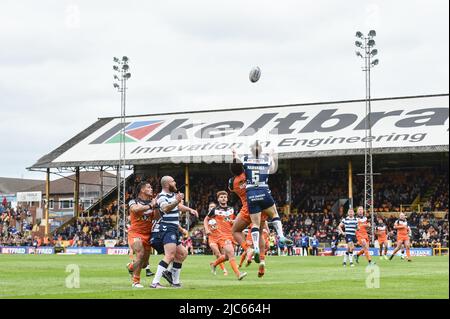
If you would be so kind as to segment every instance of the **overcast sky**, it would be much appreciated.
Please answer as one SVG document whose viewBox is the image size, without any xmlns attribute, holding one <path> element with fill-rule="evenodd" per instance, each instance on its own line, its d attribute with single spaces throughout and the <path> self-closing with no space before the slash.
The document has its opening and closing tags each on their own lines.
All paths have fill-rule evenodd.
<svg viewBox="0 0 450 319">
<path fill-rule="evenodd" d="M 0 176 L 44 179 L 44 174 L 30 172 L 25 169 L 94 122 L 99 117 L 120 115 L 120 96 L 112 87 L 112 57 L 125 55 L 129 56 L 132 76 L 129 82 L 127 114 L 140 114 L 249 106 L 286 104 L 363 98 L 365 93 L 361 60 L 355 56 L 354 35 L 357 30 L 365 32 L 376 29 L 380 63 L 372 73 L 373 97 L 386 97 L 449 92 L 449 0 L 400 1 L 322 0 L 307 1 L 215 0 L 114 1 L 110 0 L 0 0 L 0 133 L 2 148 L 0 155 Z M 256 64 L 262 68 L 261 80 L 254 85 L 248 81 L 249 70 Z"/>
</svg>

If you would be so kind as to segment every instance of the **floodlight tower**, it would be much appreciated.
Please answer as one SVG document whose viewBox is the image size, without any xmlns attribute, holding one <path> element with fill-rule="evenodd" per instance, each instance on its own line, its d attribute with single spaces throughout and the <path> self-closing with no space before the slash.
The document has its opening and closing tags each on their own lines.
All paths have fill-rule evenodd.
<svg viewBox="0 0 450 319">
<path fill-rule="evenodd" d="M 115 57 L 113 59 L 114 63 L 113 67 L 114 73 L 113 77 L 116 82 L 113 83 L 113 87 L 117 89 L 121 94 L 121 131 L 120 136 L 119 159 L 117 167 L 117 191 L 118 195 L 117 200 L 118 209 L 117 214 L 117 240 L 120 236 L 120 231 L 119 227 L 121 215 L 123 217 L 122 232 L 122 237 L 125 241 L 126 213 L 126 163 L 125 142 L 126 100 L 127 80 L 132 76 L 129 72 L 129 66 L 128 64 L 129 60 L 127 56 L 123 56 L 122 59 Z"/>
<path fill-rule="evenodd" d="M 378 50 L 374 48 L 375 46 L 375 42 L 374 38 L 376 35 L 376 30 L 370 30 L 366 37 L 362 32 L 357 31 L 355 35 L 359 39 L 355 41 L 356 47 L 362 51 L 357 50 L 356 55 L 364 60 L 364 65 L 363 70 L 365 73 L 365 79 L 366 97 L 365 102 L 366 106 L 365 129 L 365 146 L 364 150 L 365 158 L 364 183 L 364 208 L 366 212 L 369 211 L 371 215 L 372 243 L 374 240 L 375 229 L 374 212 L 373 178 L 372 139 L 371 141 L 372 131 L 371 129 L 372 125 L 370 118 L 371 110 L 371 82 L 370 73 L 371 69 L 379 63 L 378 59 L 371 60 L 373 57 L 378 54 Z"/>
</svg>

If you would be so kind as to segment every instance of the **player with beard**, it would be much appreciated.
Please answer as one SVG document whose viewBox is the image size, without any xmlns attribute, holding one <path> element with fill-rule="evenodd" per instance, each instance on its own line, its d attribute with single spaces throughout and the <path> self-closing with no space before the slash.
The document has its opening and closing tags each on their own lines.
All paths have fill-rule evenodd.
<svg viewBox="0 0 450 319">
<path fill-rule="evenodd" d="M 222 256 L 222 252 L 220 250 L 219 246 L 220 232 L 218 228 L 217 222 L 215 218 L 211 218 L 208 216 L 204 219 L 204 223 L 205 235 L 207 236 L 208 244 L 216 259 L 220 258 Z M 225 276 L 229 274 L 225 268 L 224 263 L 220 263 L 219 266 L 222 270 Z M 210 212 L 215 209 L 217 205 L 213 202 L 210 202 L 208 212 Z"/>
<path fill-rule="evenodd" d="M 164 257 L 159 264 L 156 273 L 150 288 L 166 288 L 160 284 L 160 280 L 163 275 L 163 272 L 167 271 L 169 264 L 173 262 L 171 271 L 172 275 L 172 282 L 171 286 L 175 288 L 181 288 L 180 279 L 180 274 L 183 262 L 186 258 L 188 253 L 185 247 L 181 245 L 180 238 L 181 237 L 179 220 L 181 212 L 189 212 L 198 218 L 198 212 L 195 210 L 183 205 L 184 194 L 178 192 L 175 180 L 170 176 L 165 176 L 161 178 L 162 191 L 157 197 L 157 204 L 159 208 L 161 216 L 159 222 L 155 224 L 152 231 L 151 246 L 160 253 L 164 253 Z"/>
<path fill-rule="evenodd" d="M 228 260 L 239 281 L 241 280 L 248 274 L 244 272 L 240 272 L 236 263 L 234 252 L 234 241 L 232 233 L 232 227 L 235 216 L 233 207 L 228 206 L 228 193 L 225 191 L 219 191 L 217 194 L 217 198 L 219 206 L 212 209 L 205 218 L 207 222 L 214 219 L 217 225 L 217 230 L 219 234 L 218 239 L 219 237 L 218 243 L 219 247 L 223 250 L 224 254 L 218 258 L 215 262 L 211 263 L 211 269 L 213 274 L 216 274 L 216 267 L 220 264 Z"/>
</svg>

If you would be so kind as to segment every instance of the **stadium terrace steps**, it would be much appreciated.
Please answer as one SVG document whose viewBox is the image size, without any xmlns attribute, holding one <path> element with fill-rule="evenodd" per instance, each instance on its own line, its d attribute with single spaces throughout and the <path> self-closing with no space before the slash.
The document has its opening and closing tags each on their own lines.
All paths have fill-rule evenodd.
<svg viewBox="0 0 450 319">
<path fill-rule="evenodd" d="M 63 224 L 54 231 L 60 233 L 69 225 L 73 223 L 80 217 L 86 217 L 92 214 L 93 210 L 99 210 L 103 207 L 100 206 L 107 206 L 113 203 L 117 198 L 117 185 L 105 194 L 90 206 L 81 212 L 80 212 L 79 216 L 75 216 Z M 134 174 L 130 174 L 126 179 L 126 185 L 129 185 L 130 181 L 134 181 Z"/>
</svg>

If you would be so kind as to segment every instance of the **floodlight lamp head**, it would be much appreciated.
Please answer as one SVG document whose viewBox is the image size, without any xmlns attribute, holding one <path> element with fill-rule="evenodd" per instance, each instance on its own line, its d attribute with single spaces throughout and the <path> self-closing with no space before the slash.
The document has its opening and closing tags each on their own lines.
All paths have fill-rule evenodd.
<svg viewBox="0 0 450 319">
<path fill-rule="evenodd" d="M 368 44 L 369 47 L 371 47 L 375 46 L 375 40 L 371 39 L 370 39 L 367 44 Z"/>
<path fill-rule="evenodd" d="M 115 62 L 119 62 L 119 59 L 116 57 L 114 57 L 113 60 Z"/>
<path fill-rule="evenodd" d="M 126 64 L 125 63 L 122 67 L 123 70 L 125 71 L 129 69 L 129 66 Z"/>
<path fill-rule="evenodd" d="M 129 79 L 131 77 L 131 73 L 127 73 L 123 76 L 127 79 Z"/>
<path fill-rule="evenodd" d="M 113 70 L 118 71 L 119 70 L 118 66 L 114 65 L 116 66 L 113 66 Z"/>
<path fill-rule="evenodd" d="M 375 37 L 376 35 L 376 31 L 374 30 L 370 30 L 368 34 L 369 37 Z"/>
<path fill-rule="evenodd" d="M 123 56 L 122 59 L 122 61 L 126 63 L 127 61 L 128 63 L 128 59 L 129 60 L 127 56 Z"/>
<path fill-rule="evenodd" d="M 363 37 L 363 33 L 359 31 L 357 31 L 355 35 L 356 37 L 362 39 Z"/>
<path fill-rule="evenodd" d="M 115 80 L 119 80 L 119 77 L 116 75 L 113 76 L 113 77 Z"/>
<path fill-rule="evenodd" d="M 362 54 L 358 51 L 355 51 L 356 55 L 357 56 L 363 58 Z"/>
<path fill-rule="evenodd" d="M 371 62 L 372 66 L 375 66 L 379 64 L 379 60 L 377 59 L 376 59 Z"/>
<path fill-rule="evenodd" d="M 373 49 L 370 53 L 372 57 L 378 54 L 378 50 L 377 49 Z"/>
<path fill-rule="evenodd" d="M 355 46 L 358 47 L 362 47 L 362 43 L 359 41 L 355 41 Z"/>
<path fill-rule="evenodd" d="M 115 88 L 119 88 L 119 85 L 116 83 L 114 83 L 113 86 Z"/>
</svg>

